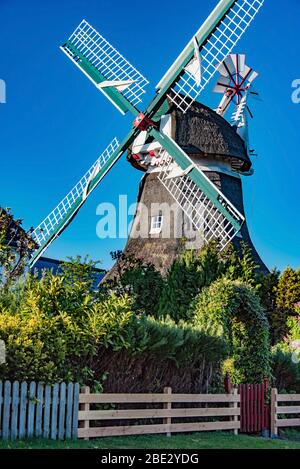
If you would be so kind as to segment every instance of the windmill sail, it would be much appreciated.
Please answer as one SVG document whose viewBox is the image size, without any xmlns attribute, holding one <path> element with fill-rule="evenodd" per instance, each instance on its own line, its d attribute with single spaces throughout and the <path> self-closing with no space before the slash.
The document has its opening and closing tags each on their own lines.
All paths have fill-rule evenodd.
<svg viewBox="0 0 300 469">
<path fill-rule="evenodd" d="M 187 154 L 178 146 L 176 142 L 166 135 L 154 129 L 150 132 L 158 140 L 169 155 L 169 158 L 162 158 L 163 162 L 158 177 L 164 186 L 172 196 L 188 217 L 197 230 L 201 232 L 203 239 L 207 242 L 213 239 L 218 240 L 221 251 L 233 239 L 240 230 L 245 220 L 244 217 L 226 197 L 193 162 Z"/>
<path fill-rule="evenodd" d="M 113 140 L 101 155 L 85 174 L 73 188 L 55 208 L 35 229 L 32 234 L 32 237 L 39 247 L 34 253 L 31 259 L 31 266 L 33 266 L 38 259 L 49 246 L 54 239 L 60 235 L 63 230 L 67 227 L 90 194 L 122 154 L 122 150 L 118 141 L 115 137 Z"/>
<path fill-rule="evenodd" d="M 243 34 L 254 19 L 259 10 L 263 6 L 264 0 L 221 0 L 207 20 L 201 27 L 195 36 L 198 42 L 200 51 L 202 72 L 200 86 L 192 74 L 186 72 L 186 66 L 190 61 L 194 54 L 194 39 L 192 39 L 162 79 L 157 86 L 158 92 L 162 94 L 167 93 L 169 98 L 182 112 L 186 112 L 194 101 L 197 99 L 212 77 L 215 73 L 218 66 L 231 52 Z"/>
<path fill-rule="evenodd" d="M 141 102 L 148 80 L 134 67 L 105 39 L 84 19 L 71 35 L 61 49 L 101 91 L 117 108 L 124 115 L 128 110 L 137 115 L 136 105 Z"/>
</svg>

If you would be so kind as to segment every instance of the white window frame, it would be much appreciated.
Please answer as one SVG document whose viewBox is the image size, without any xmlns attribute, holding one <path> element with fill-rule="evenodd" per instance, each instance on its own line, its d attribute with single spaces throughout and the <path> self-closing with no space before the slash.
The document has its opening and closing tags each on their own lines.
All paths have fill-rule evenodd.
<svg viewBox="0 0 300 469">
<path fill-rule="evenodd" d="M 161 213 L 157 215 L 151 217 L 151 223 L 150 234 L 157 234 L 161 233 L 162 229 L 163 220 L 163 216 Z"/>
</svg>

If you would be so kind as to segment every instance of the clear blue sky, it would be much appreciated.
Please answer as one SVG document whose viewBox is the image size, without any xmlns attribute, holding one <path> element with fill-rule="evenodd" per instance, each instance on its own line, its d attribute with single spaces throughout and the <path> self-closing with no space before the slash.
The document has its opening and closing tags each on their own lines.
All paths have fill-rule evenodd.
<svg viewBox="0 0 300 469">
<path fill-rule="evenodd" d="M 26 228 L 37 225 L 60 200 L 89 167 L 114 136 L 121 138 L 126 134 L 129 124 L 128 118 L 123 118 L 98 91 L 62 53 L 59 47 L 82 19 L 86 19 L 132 62 L 150 81 L 147 97 L 151 100 L 156 83 L 215 5 L 217 0 L 172 0 L 144 2 L 133 0 L 129 2 L 101 0 L 0 0 L 0 78 L 7 82 L 7 103 L 0 106 L 0 149 L 1 161 L 0 184 L 0 205 L 12 207 L 14 214 L 23 219 Z M 246 212 L 252 238 L 260 254 L 269 267 L 300 266 L 299 177 L 300 170 L 299 147 L 300 104 L 292 104 L 291 97 L 293 80 L 300 77 L 300 57 L 298 51 L 300 0 L 266 0 L 265 6 L 235 51 L 247 54 L 247 62 L 260 73 L 256 86 L 264 101 L 251 104 L 256 118 L 250 123 L 251 141 L 259 156 L 254 161 L 255 175 L 243 180 Z M 103 201 L 117 203 L 119 194 L 128 194 L 129 203 L 134 202 L 141 174 L 129 166 L 124 157 L 93 194 L 76 219 L 58 241 L 47 251 L 47 255 L 57 258 L 88 253 L 95 259 L 102 259 L 104 268 L 110 265 L 109 251 L 124 248 L 125 240 L 99 240 L 96 235 L 96 206 Z M 220 96 L 211 93 L 212 84 L 202 98 L 205 104 L 215 106 Z"/>
</svg>

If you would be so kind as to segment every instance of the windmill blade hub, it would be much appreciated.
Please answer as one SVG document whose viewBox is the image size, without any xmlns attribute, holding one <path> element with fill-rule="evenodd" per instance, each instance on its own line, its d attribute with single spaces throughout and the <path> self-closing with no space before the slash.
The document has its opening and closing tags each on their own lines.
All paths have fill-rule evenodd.
<svg viewBox="0 0 300 469">
<path fill-rule="evenodd" d="M 213 92 L 223 93 L 223 97 L 217 109 L 217 113 L 223 116 L 229 108 L 231 103 L 234 103 L 235 107 L 235 111 L 233 115 L 233 125 L 237 125 L 241 124 L 241 118 L 243 113 L 248 109 L 247 100 L 249 90 L 253 82 L 259 74 L 256 72 L 246 64 L 246 58 L 245 54 L 231 54 L 226 57 L 224 61 L 218 65 L 217 69 L 220 74 Z"/>
</svg>

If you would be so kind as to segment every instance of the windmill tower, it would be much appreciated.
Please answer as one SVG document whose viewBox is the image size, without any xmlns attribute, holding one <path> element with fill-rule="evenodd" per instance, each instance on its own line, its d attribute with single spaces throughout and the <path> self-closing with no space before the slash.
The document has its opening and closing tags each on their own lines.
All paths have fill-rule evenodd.
<svg viewBox="0 0 300 469">
<path fill-rule="evenodd" d="M 246 100 L 250 94 L 258 95 L 251 87 L 258 74 L 245 64 L 245 55 L 234 54 L 228 56 L 218 68 L 221 75 L 216 84 L 214 91 L 223 95 L 219 106 L 215 111 L 195 101 L 185 113 L 169 99 L 167 112 L 160 121 L 160 128 L 180 146 L 195 164 L 238 210 L 245 217 L 242 186 L 242 177 L 253 174 L 252 163 L 250 157 L 247 114 L 253 116 Z M 164 274 L 183 249 L 200 249 L 204 243 L 203 230 L 194 228 L 181 204 L 174 204 L 174 195 L 170 189 L 178 173 L 170 174 L 162 180 L 160 168 L 162 158 L 160 145 L 154 142 L 146 143 L 141 134 L 132 145 L 127 158 L 132 165 L 144 173 L 139 187 L 137 209 L 130 234 L 124 252 L 127 256 L 140 258 L 147 263 L 151 263 Z M 240 232 L 232 239 L 237 248 L 242 240 L 250 246 L 255 261 L 263 272 L 268 271 L 252 243 L 245 220 Z M 223 117 L 233 105 L 234 109 L 230 123 Z M 115 271 L 114 267 L 108 276 L 113 278 Z M 202 220 L 204 229 L 206 220 Z"/>
<path fill-rule="evenodd" d="M 91 193 L 125 152 L 131 165 L 144 172 L 138 196 L 139 205 L 150 209 L 147 214 L 137 211 L 128 243 L 125 251 L 152 263 L 163 272 L 183 248 L 182 241 L 193 226 L 193 234 L 186 239 L 187 247 L 197 248 L 212 239 L 218 239 L 220 249 L 224 249 L 230 241 L 241 239 L 251 243 L 245 220 L 240 175 L 251 173 L 247 132 L 247 99 L 255 73 L 248 73 L 243 56 L 238 56 L 238 67 L 229 74 L 226 68 L 231 68 L 232 51 L 263 5 L 264 0 L 221 0 L 157 85 L 155 96 L 142 113 L 137 107 L 142 100 L 148 80 L 84 19 L 61 48 L 66 55 L 112 103 L 122 113 L 131 112 L 134 117 L 132 128 L 121 144 L 116 137 L 77 184 L 33 232 L 33 237 L 38 246 L 31 259 L 31 266 L 72 221 Z M 225 89 L 224 96 L 216 112 L 199 103 L 199 97 L 218 69 L 221 74 L 216 90 Z M 223 116 L 234 98 L 236 103 L 232 126 Z M 175 216 L 171 217 L 167 211 L 170 206 L 174 206 Z M 265 267 L 253 247 L 253 252 L 264 270 Z M 158 204 L 157 212 L 153 211 L 152 204 Z M 146 227 L 141 236 L 136 236 Z M 169 234 L 165 239 L 165 228 Z"/>
</svg>

